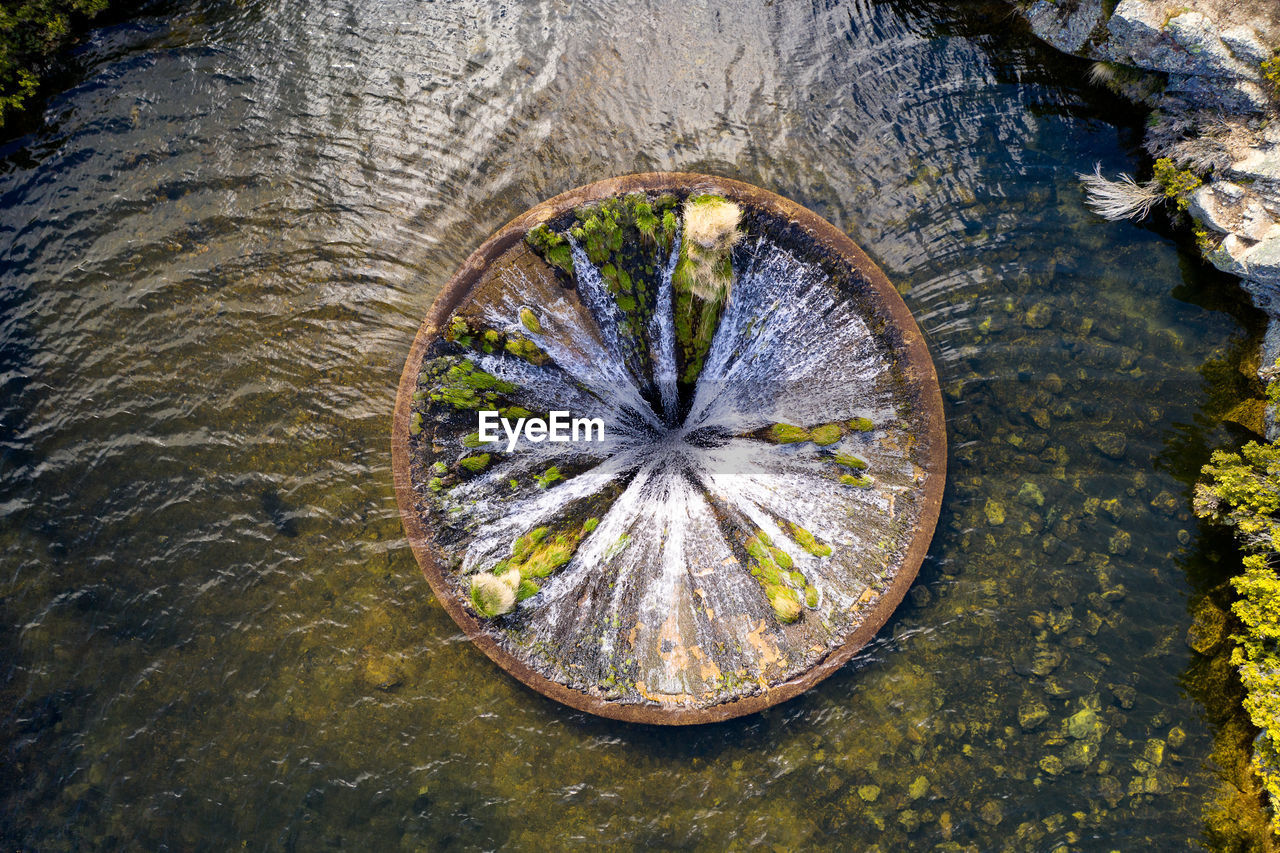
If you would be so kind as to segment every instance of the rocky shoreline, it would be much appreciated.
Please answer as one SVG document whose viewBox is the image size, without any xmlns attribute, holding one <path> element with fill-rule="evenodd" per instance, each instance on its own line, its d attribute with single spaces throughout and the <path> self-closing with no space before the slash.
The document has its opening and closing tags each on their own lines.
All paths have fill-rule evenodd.
<svg viewBox="0 0 1280 853">
<path fill-rule="evenodd" d="M 1063 52 L 1095 60 L 1090 79 L 1152 109 L 1143 145 L 1154 161 L 1153 177 L 1141 183 L 1126 175 L 1115 181 L 1100 174 L 1081 176 L 1095 210 L 1110 219 L 1144 216 L 1156 204 L 1169 202 L 1188 215 L 1201 254 L 1217 268 L 1234 275 L 1268 319 L 1257 375 L 1269 387 L 1264 428 L 1270 443 L 1280 438 L 1274 390 L 1280 382 L 1280 4 L 1272 0 L 1199 0 L 1122 0 L 1112 8 L 1112 0 L 1013 0 L 1036 36 Z M 1258 557 L 1247 536 L 1239 540 L 1247 555 L 1241 574 L 1232 581 L 1241 598 L 1232 608 L 1246 629 L 1231 658 L 1246 691 L 1244 708 L 1261 733 L 1253 743 L 1252 762 L 1271 805 L 1271 830 L 1280 834 L 1280 721 L 1275 714 L 1274 673 L 1270 618 L 1276 578 L 1268 566 L 1269 540 Z M 1236 456 L 1215 454 L 1214 461 L 1230 473 L 1212 472 L 1213 486 L 1200 485 L 1198 515 L 1217 519 L 1210 507 L 1222 494 L 1243 501 L 1227 483 L 1249 476 L 1273 490 L 1267 463 L 1251 468 Z M 1276 444 L 1249 444 L 1243 452 L 1274 455 Z"/>
<path fill-rule="evenodd" d="M 1014 4 L 1039 38 L 1065 52 L 1097 61 L 1091 78 L 1153 109 L 1144 144 L 1153 158 L 1168 158 L 1178 168 L 1194 174 L 1200 181 L 1178 198 L 1178 206 L 1191 215 L 1202 254 L 1219 269 L 1238 276 L 1255 303 L 1270 317 L 1261 360 L 1264 382 L 1280 353 L 1280 4 L 1266 0 L 1179 0 L 1123 0 L 1114 6 L 1101 0 L 1037 0 Z M 1268 438 L 1278 438 L 1280 427 L 1268 419 Z"/>
</svg>

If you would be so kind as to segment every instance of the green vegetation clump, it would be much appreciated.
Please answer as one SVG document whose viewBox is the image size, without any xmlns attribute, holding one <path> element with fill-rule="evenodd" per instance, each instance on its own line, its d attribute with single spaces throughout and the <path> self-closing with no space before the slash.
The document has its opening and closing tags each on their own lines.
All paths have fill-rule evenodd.
<svg viewBox="0 0 1280 853">
<path fill-rule="evenodd" d="M 534 478 L 540 488 L 548 488 L 556 482 L 565 479 L 556 466 L 551 466 L 541 474 L 534 475 Z"/>
<path fill-rule="evenodd" d="M 1275 569 L 1280 558 L 1280 445 L 1250 441 L 1238 452 L 1215 451 L 1202 473 L 1209 479 L 1196 485 L 1193 503 L 1196 515 L 1233 528 L 1243 553 L 1243 572 L 1231 580 L 1239 598 L 1231 607 L 1243 628 L 1233 636 L 1232 664 L 1237 668 L 1246 693 L 1243 708 L 1262 733 L 1254 742 L 1253 765 L 1272 803 L 1272 830 L 1280 833 L 1280 577 Z M 1268 386 L 1268 397 L 1274 397 L 1277 381 Z"/>
<path fill-rule="evenodd" d="M 474 333 L 464 317 L 460 316 L 454 316 L 451 320 L 445 334 L 445 338 L 456 343 L 464 347 L 471 347 L 475 339 Z"/>
<path fill-rule="evenodd" d="M 870 419 L 863 417 L 859 417 L 848 421 L 848 426 L 851 430 L 859 432 L 868 432 L 874 430 L 874 424 Z"/>
<path fill-rule="evenodd" d="M 787 623 L 795 622 L 801 614 L 801 603 L 797 593 L 793 588 L 777 585 L 767 587 L 766 593 L 777 618 L 780 622 Z"/>
<path fill-rule="evenodd" d="M 540 579 L 549 576 L 555 569 L 569 562 L 583 535 L 583 531 L 571 529 L 553 536 L 547 527 L 539 527 L 522 536 L 513 543 L 511 556 L 494 566 L 493 573 L 500 576 L 515 569 L 522 579 Z"/>
<path fill-rule="evenodd" d="M 536 365 L 545 365 L 550 357 L 534 342 L 518 332 L 505 333 L 501 331 L 474 326 L 461 316 L 453 316 L 444 333 L 445 339 L 467 349 L 475 349 L 487 354 L 503 351 Z M 520 312 L 521 323 L 529 331 L 540 334 L 541 326 L 536 316 L 527 307 Z"/>
<path fill-rule="evenodd" d="M 509 394 L 516 390 L 516 386 L 479 369 L 468 359 L 455 360 L 449 359 L 439 359 L 426 370 L 420 380 L 430 382 L 434 375 L 436 382 L 428 395 L 431 400 L 449 405 L 458 410 L 472 410 L 495 406 L 499 394 Z"/>
<path fill-rule="evenodd" d="M 631 542 L 631 538 L 628 534 L 624 533 L 606 550 L 602 557 L 602 562 L 607 563 L 625 550 Z"/>
<path fill-rule="evenodd" d="M 744 235 L 739 227 L 742 215 L 740 206 L 716 194 L 690 196 L 683 206 L 684 232 L 678 261 L 672 276 L 676 341 L 678 346 L 680 382 L 692 385 L 700 373 L 733 281 L 732 250 Z"/>
<path fill-rule="evenodd" d="M 574 211 L 574 221 L 564 234 L 553 232 L 544 224 L 528 232 L 525 240 L 549 262 L 573 277 L 571 237 L 598 270 L 603 281 L 622 313 L 621 324 L 625 358 L 637 378 L 648 377 L 650 354 L 645 333 L 651 320 L 656 301 L 661 270 L 665 268 L 677 228 L 673 209 L 677 202 L 673 195 L 665 194 L 653 199 L 642 193 L 631 193 L 623 197 L 610 198 L 580 207 Z M 527 308 L 528 316 L 522 311 L 522 321 L 531 333 L 540 334 L 528 321 L 539 321 Z"/>
<path fill-rule="evenodd" d="M 1201 185 L 1202 181 L 1195 173 L 1189 170 L 1178 170 L 1171 158 L 1160 158 L 1155 162 L 1153 179 L 1163 192 L 1165 198 L 1173 200 L 1176 204 L 1179 210 L 1186 210 L 1189 204 L 1189 197 L 1192 192 Z"/>
<path fill-rule="evenodd" d="M 581 529 L 552 534 L 548 527 L 539 527 L 521 536 L 513 543 L 510 556 L 496 564 L 490 571 L 476 574 L 471 580 L 471 601 L 474 610 L 482 616 L 492 618 L 512 611 L 517 603 L 536 595 L 540 589 L 540 582 L 569 561 L 586 531 Z"/>
<path fill-rule="evenodd" d="M 473 473 L 478 473 L 484 470 L 489 464 L 491 460 L 491 454 L 487 453 L 483 453 L 466 457 L 459 461 L 459 465 L 463 468 Z"/>
<path fill-rule="evenodd" d="M 659 218 L 654 214 L 653 206 L 644 200 L 638 200 L 633 208 L 635 224 L 642 241 L 649 245 L 657 245 L 657 231 L 659 224 Z"/>
<path fill-rule="evenodd" d="M 478 431 L 477 432 L 473 432 L 464 437 L 462 441 L 463 446 L 469 449 L 474 449 L 478 447 L 483 443 L 492 443 L 482 441 Z"/>
<path fill-rule="evenodd" d="M 793 539 L 805 550 L 812 555 L 819 557 L 826 557 L 832 554 L 831 546 L 819 542 L 811 532 L 800 526 L 788 521 L 788 525 Z"/>
<path fill-rule="evenodd" d="M 659 238 L 659 244 L 663 251 L 668 252 L 671 250 L 674 237 L 677 227 L 677 219 L 674 210 L 666 210 L 662 216 L 662 225 Z M 674 198 L 672 202 L 674 205 Z"/>
<path fill-rule="evenodd" d="M 0 8 L 0 127 L 7 115 L 22 109 L 39 88 L 41 74 L 52 55 L 67 45 L 75 31 L 84 28 L 88 21 L 108 7 L 108 0 L 7 0 Z"/>
<path fill-rule="evenodd" d="M 530 363 L 541 366 L 549 362 L 549 356 L 540 348 L 529 339 L 521 335 L 514 334 L 508 336 L 505 341 L 504 348 L 507 352 Z"/>
<path fill-rule="evenodd" d="M 571 248 L 568 242 L 563 236 L 552 231 L 544 222 L 526 233 L 525 239 L 529 246 L 536 250 L 549 264 L 560 269 L 572 278 L 574 272 Z"/>
<path fill-rule="evenodd" d="M 815 607 L 818 600 L 817 590 L 808 583 L 803 573 L 795 570 L 793 558 L 783 550 L 773 545 L 764 530 L 757 530 L 755 534 L 745 540 L 744 546 L 750 561 L 750 572 L 760 583 L 765 596 L 779 621 L 785 623 L 795 622 L 801 614 L 803 605 Z"/>
<path fill-rule="evenodd" d="M 470 588 L 470 600 L 473 608 L 478 614 L 487 618 L 493 618 L 511 612 L 515 607 L 517 595 L 516 589 L 502 578 L 493 574 L 481 573 L 472 577 Z"/>
<path fill-rule="evenodd" d="M 838 480 L 843 485 L 858 488 L 867 488 L 871 486 L 873 482 L 870 478 L 864 475 L 851 475 L 845 474 L 839 476 Z"/>
<path fill-rule="evenodd" d="M 868 464 L 861 458 L 849 453 L 837 453 L 834 458 L 837 464 L 858 470 L 865 470 Z"/>
</svg>

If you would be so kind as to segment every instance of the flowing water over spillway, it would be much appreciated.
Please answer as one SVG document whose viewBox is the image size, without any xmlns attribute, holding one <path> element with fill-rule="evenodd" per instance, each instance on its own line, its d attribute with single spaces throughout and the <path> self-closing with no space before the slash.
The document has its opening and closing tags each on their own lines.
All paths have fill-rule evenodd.
<svg viewBox="0 0 1280 853">
<path fill-rule="evenodd" d="M 1127 117 L 993 11 L 963 4 L 274 2 L 206 3 L 96 33 L 83 54 L 85 81 L 50 104 L 48 129 L 8 146 L 0 181 L 0 286 L 3 294 L 0 632 L 4 759 L 0 832 L 8 848 L 305 849 L 367 845 L 374 849 L 833 848 L 929 849 L 948 841 L 984 849 L 1193 849 L 1214 777 L 1203 710 L 1187 692 L 1188 568 L 1204 558 L 1200 535 L 1186 508 L 1186 476 L 1212 437 L 1201 365 L 1220 365 L 1241 331 L 1167 239 L 1131 226 L 1099 222 L 1085 210 L 1074 172 L 1132 170 Z M 543 197 L 610 175 L 661 168 L 736 176 L 799 201 L 848 231 L 890 275 L 930 339 L 949 411 L 949 489 L 930 555 L 905 606 L 851 665 L 795 701 L 718 726 L 656 731 L 576 714 L 505 677 L 464 638 L 432 597 L 404 541 L 391 484 L 387 431 L 404 354 L 437 291 L 481 239 Z M 725 418 L 730 401 L 710 393 L 698 406 Z"/>
<path fill-rule="evenodd" d="M 911 585 L 933 531 L 943 487 L 944 438 L 938 386 L 923 341 L 892 286 L 833 227 L 754 187 L 699 176 L 644 175 L 575 190 L 571 225 L 562 200 L 521 217 L 541 224 L 495 235 L 477 257 L 435 303 L 408 359 L 393 429 L 399 496 L 414 549 L 434 587 L 466 633 L 498 644 L 497 660 L 578 692 L 571 705 L 640 721 L 686 722 L 749 713 L 793 695 L 791 687 L 818 667 L 829 673 L 874 634 Z M 595 440 L 541 440 L 518 431 L 541 411 L 600 423 Z M 697 256 L 711 221 L 721 277 L 699 286 Z M 507 436 L 480 427 L 500 411 Z"/>
</svg>

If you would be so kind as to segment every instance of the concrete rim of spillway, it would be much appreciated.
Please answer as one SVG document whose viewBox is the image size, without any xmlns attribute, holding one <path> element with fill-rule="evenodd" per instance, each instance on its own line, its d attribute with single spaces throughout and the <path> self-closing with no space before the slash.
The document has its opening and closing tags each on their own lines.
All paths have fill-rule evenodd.
<svg viewBox="0 0 1280 853">
<path fill-rule="evenodd" d="M 647 724 L 684 725 L 717 722 L 760 711 L 796 696 L 833 674 L 877 634 L 908 592 L 927 553 L 938 520 L 945 483 L 947 450 L 943 406 L 936 371 L 924 337 L 902 298 L 879 267 L 845 233 L 809 209 L 769 191 L 739 181 L 697 173 L 654 173 L 618 176 L 573 189 L 537 204 L 502 227 L 469 256 L 435 299 L 415 337 L 401 377 L 392 426 L 392 455 L 394 484 L 400 513 L 411 549 L 437 600 L 470 640 L 499 667 L 539 693 L 578 710 L 611 719 Z M 470 294 L 488 266 L 521 241 L 530 229 L 563 216 L 584 205 L 634 192 L 657 193 L 715 193 L 744 205 L 753 206 L 801 228 L 824 252 L 840 259 L 864 278 L 901 336 L 896 354 L 925 431 L 920 465 L 927 471 L 914 533 L 888 587 L 859 625 L 837 646 L 799 676 L 771 686 L 760 693 L 704 707 L 672 706 L 615 702 L 551 680 L 512 655 L 495 641 L 491 626 L 467 610 L 447 582 L 434 548 L 431 530 L 417 508 L 411 474 L 410 419 L 419 372 L 431 343 L 443 333 L 443 324 Z"/>
</svg>

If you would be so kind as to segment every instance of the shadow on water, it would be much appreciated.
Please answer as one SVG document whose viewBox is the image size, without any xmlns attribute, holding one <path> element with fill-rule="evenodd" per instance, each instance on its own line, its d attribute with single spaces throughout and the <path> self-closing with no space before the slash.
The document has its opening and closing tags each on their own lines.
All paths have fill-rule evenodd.
<svg viewBox="0 0 1280 853">
<path fill-rule="evenodd" d="M 1276 849 L 1265 794 L 1250 764 L 1251 745 L 1258 732 L 1242 708 L 1244 691 L 1232 661 L 1230 634 L 1241 627 L 1229 611 L 1236 597 L 1230 580 L 1240 569 L 1240 555 L 1229 530 L 1195 521 L 1180 533 L 1176 562 L 1192 587 L 1187 597 L 1188 630 L 1186 642 L 1195 651 L 1179 678 L 1184 690 L 1201 705 L 1201 718 L 1214 734 L 1211 761 L 1219 782 L 1206 797 L 1202 838 L 1205 848 L 1217 851 L 1268 851 Z M 1232 450 L 1261 436 L 1237 422 L 1250 403 L 1256 408 L 1265 391 L 1257 376 L 1259 339 L 1266 320 L 1249 302 L 1234 278 L 1208 268 L 1200 258 L 1184 251 L 1185 282 L 1172 291 L 1177 298 L 1234 314 L 1249 333 L 1222 343 L 1200 367 L 1202 405 L 1189 422 L 1171 424 L 1156 466 L 1171 473 L 1183 485 L 1177 498 L 1187 506 L 1203 468 L 1214 449 Z"/>
</svg>

